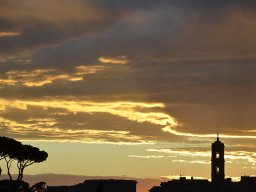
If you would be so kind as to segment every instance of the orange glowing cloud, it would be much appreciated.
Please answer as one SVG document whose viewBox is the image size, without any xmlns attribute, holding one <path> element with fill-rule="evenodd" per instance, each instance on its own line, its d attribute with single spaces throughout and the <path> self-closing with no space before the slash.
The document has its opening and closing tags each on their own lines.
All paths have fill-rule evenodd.
<svg viewBox="0 0 256 192">
<path fill-rule="evenodd" d="M 118 102 L 112 102 L 100 103 L 85 101 L 52 100 L 27 101 L 15 100 L 13 101 L 1 100 L 0 110 L 4 111 L 10 109 L 14 109 L 27 110 L 30 106 L 39 107 L 43 109 L 62 109 L 71 113 L 84 113 L 86 114 L 105 113 L 120 117 L 138 123 L 147 123 L 162 126 L 168 121 L 174 126 L 178 124 L 176 120 L 171 116 L 160 111 L 155 111 L 156 108 L 160 109 L 165 107 L 160 103 Z M 153 137 L 144 138 L 144 136 L 135 135 L 125 129 L 121 131 L 107 130 L 94 130 L 86 126 L 82 129 L 77 130 L 66 127 L 59 127 L 58 122 L 54 119 L 50 118 L 38 119 L 30 119 L 22 123 L 7 119 L 1 118 L 2 124 L 15 134 L 24 135 L 32 135 L 36 133 L 40 136 L 49 138 L 50 140 L 54 139 L 87 142 L 100 142 L 121 144 L 125 143 L 130 144 L 151 144 L 156 143 Z"/>
<path fill-rule="evenodd" d="M 19 36 L 20 34 L 20 32 L 1 32 L 0 30 L 0 37 L 6 37 Z"/>
<path fill-rule="evenodd" d="M 128 58 L 125 56 L 119 56 L 117 57 L 99 57 L 98 60 L 103 63 L 119 64 L 127 64 L 128 62 Z"/>
<path fill-rule="evenodd" d="M 54 83 L 54 82 L 59 80 L 68 81 L 80 81 L 84 80 L 84 76 L 88 75 L 89 74 L 93 74 L 107 69 L 106 67 L 102 66 L 77 66 L 76 68 L 75 66 L 75 71 L 71 73 L 67 73 L 54 69 L 38 69 L 30 71 L 22 70 L 16 70 L 8 71 L 3 78 L 0 77 L 0 85 L 9 85 L 13 86 L 17 84 L 21 84 L 28 87 L 38 87 Z"/>
</svg>

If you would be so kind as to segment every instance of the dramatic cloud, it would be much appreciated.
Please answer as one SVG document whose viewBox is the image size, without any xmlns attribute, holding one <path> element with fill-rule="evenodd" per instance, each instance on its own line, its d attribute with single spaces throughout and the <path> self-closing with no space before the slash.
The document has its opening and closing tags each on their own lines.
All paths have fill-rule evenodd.
<svg viewBox="0 0 256 192">
<path fill-rule="evenodd" d="M 158 131 L 148 134 L 165 140 L 169 134 L 180 136 L 204 138 L 215 137 L 216 126 L 219 121 L 224 124 L 222 131 L 222 138 L 256 138 L 252 133 L 254 129 L 254 104 L 250 101 L 256 93 L 254 89 L 256 82 L 253 73 L 255 69 L 255 44 L 252 40 L 255 33 L 252 8 L 255 4 L 250 1 L 248 4 L 237 1 L 223 3 L 219 1 L 214 2 L 215 18 L 208 15 L 213 5 L 209 2 L 199 1 L 182 3 L 177 1 L 156 3 L 152 1 L 143 1 L 138 4 L 136 1 L 124 2 L 126 6 L 116 1 L 107 2 L 87 1 L 50 1 L 44 2 L 36 1 L 32 3 L 25 0 L 18 3 L 4 2 L 1 8 L 1 44 L 5 54 L 2 55 L 0 64 L 4 70 L 0 73 L 1 97 L 17 100 L 21 99 L 18 105 L 30 105 L 42 108 L 56 108 L 74 112 L 91 113 L 96 111 L 84 110 L 89 107 L 82 100 L 108 101 L 109 108 L 95 102 L 92 104 L 99 107 L 97 113 L 101 112 L 106 113 L 140 123 L 148 123 L 159 126 Z M 132 100 L 136 103 L 160 103 L 165 112 L 158 113 L 152 112 L 144 113 L 132 109 L 132 116 L 119 110 L 112 110 L 117 102 L 124 102 Z M 47 101 L 47 98 L 61 97 L 70 96 L 66 101 Z M 241 24 L 247 33 L 237 29 Z M 207 117 L 202 120 L 201 112 Z M 0 108 L 5 109 L 6 104 L 2 104 Z M 101 131 L 113 131 L 109 128 Z M 121 131 L 131 132 L 125 128 Z M 14 10 L 11 15 L 8 9 Z M 233 110 L 238 107 L 244 110 Z M 243 10 L 247 10 L 246 14 L 242 14 Z M 114 12 L 110 9 L 114 5 Z"/>
<path fill-rule="evenodd" d="M 68 140 L 72 141 L 89 142 L 115 142 L 118 144 L 122 144 L 122 142 L 131 143 L 155 143 L 154 139 L 156 139 L 152 132 L 142 135 L 138 129 L 136 132 L 136 128 L 141 126 L 136 124 L 145 123 L 145 126 L 149 126 L 146 124 L 152 124 L 158 126 L 162 126 L 169 122 L 172 126 L 176 126 L 178 124 L 174 118 L 158 110 L 164 107 L 163 104 L 157 103 L 143 103 L 127 102 L 105 103 L 100 103 L 81 101 L 50 100 L 30 101 L 24 101 L 14 100 L 16 101 L 1 100 L 1 114 L 6 118 L 1 118 L 1 124 L 8 134 L 20 135 L 20 139 L 27 139 L 34 140 L 36 138 L 40 140 L 51 139 L 58 141 L 64 141 Z M 119 125 L 118 130 L 111 130 L 115 127 L 107 129 L 105 122 L 98 122 L 95 127 L 104 126 L 104 130 L 92 128 L 88 117 L 94 115 L 97 120 L 97 114 L 109 114 L 109 118 L 112 118 L 118 122 L 118 118 L 110 117 L 115 116 L 123 118 L 124 125 Z M 34 117 L 25 116 L 23 113 L 16 113 L 15 117 L 7 115 L 13 110 L 22 110 L 26 113 L 32 113 L 36 110 L 46 111 Z M 64 116 L 67 120 L 70 113 L 72 114 L 83 113 L 86 119 L 75 122 L 68 120 L 64 123 L 65 120 L 59 116 Z M 136 122 L 131 130 L 127 131 L 129 124 L 124 122 L 125 119 L 129 121 Z M 138 135 L 130 134 L 131 131 Z M 49 110 L 55 110 L 54 114 Z M 108 117 L 102 115 L 103 119 Z M 24 118 L 21 120 L 19 116 Z M 154 131 L 156 132 L 161 129 Z"/>
</svg>

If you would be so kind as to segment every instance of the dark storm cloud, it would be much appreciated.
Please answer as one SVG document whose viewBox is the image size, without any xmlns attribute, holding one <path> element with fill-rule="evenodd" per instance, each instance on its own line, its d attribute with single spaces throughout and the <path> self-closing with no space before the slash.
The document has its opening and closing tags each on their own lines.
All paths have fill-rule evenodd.
<svg viewBox="0 0 256 192">
<path fill-rule="evenodd" d="M 255 5 L 254 1 L 203 1 L 199 0 L 195 1 L 144 1 L 139 2 L 135 1 L 78 1 L 71 3 L 68 1 L 48 1 L 44 3 L 37 1 L 29 2 L 25 0 L 14 3 L 3 1 L 2 6 L 1 23 L 2 31 L 17 30 L 21 32 L 20 36 L 1 38 L 2 52 L 12 52 L 16 50 L 52 45 L 65 42 L 71 39 L 79 37 L 86 34 L 96 33 L 105 33 L 107 28 L 121 21 L 124 17 L 128 17 L 135 12 L 145 11 L 150 15 L 157 18 L 162 11 L 165 13 L 165 18 L 155 19 L 155 21 L 159 22 L 163 25 L 150 25 L 152 28 L 145 28 L 145 30 L 158 36 L 163 35 L 157 33 L 152 29 L 159 29 L 159 31 L 166 31 L 170 26 L 170 20 L 176 16 L 182 23 L 182 30 L 186 30 L 185 26 L 190 24 L 194 25 L 200 23 L 207 24 L 202 26 L 207 26 L 209 22 L 213 25 L 211 30 L 215 28 L 214 24 L 218 23 L 227 18 L 234 11 L 241 10 L 246 16 Z M 155 39 L 159 39 L 150 37 L 145 39 Z M 203 37 L 204 30 L 200 33 Z M 12 13 L 8 12 L 12 8 Z M 89 15 L 85 13 L 89 11 Z M 169 36 L 170 40 L 173 37 Z M 177 26 L 170 27 L 176 28 Z M 160 10 L 157 12 L 154 10 Z M 165 12 L 169 12 L 167 15 Z M 138 37 L 136 39 L 142 39 Z"/>
<path fill-rule="evenodd" d="M 110 12 L 110 10 L 102 10 L 96 7 L 92 7 L 88 2 L 78 1 L 74 2 L 68 1 L 47 1 L 43 2 L 39 1 L 35 1 L 31 2 L 26 0 L 14 2 L 1 1 L 0 27 L 1 31 L 16 31 L 20 33 L 20 35 L 12 37 L 8 37 L 8 36 L 0 38 L 1 47 L 0 48 L 2 53 L 11 54 L 20 51 L 24 51 L 35 48 L 54 45 L 65 42 L 69 40 L 92 32 L 96 32 L 103 29 L 116 22 L 122 15 L 115 15 Z"/>
<path fill-rule="evenodd" d="M 205 60 L 231 59 L 243 57 L 251 57 L 255 58 L 255 41 L 254 35 L 256 29 L 252 23 L 254 23 L 253 17 L 254 13 L 247 11 L 246 6 L 234 6 L 238 3 L 229 3 L 233 6 L 224 6 L 217 2 L 215 5 L 220 9 L 213 15 L 206 15 L 210 13 L 204 9 L 212 7 L 205 2 L 202 6 L 202 1 L 196 1 L 200 7 L 190 3 L 180 5 L 174 2 L 153 6 L 149 9 L 145 10 L 137 9 L 121 18 L 119 18 L 118 22 L 110 28 L 98 32 L 97 35 L 89 35 L 54 48 L 40 50 L 32 57 L 35 63 L 42 67 L 50 64 L 56 67 L 71 67 L 70 62 L 73 65 L 79 65 L 83 64 L 90 65 L 97 63 L 97 58 L 103 55 L 109 56 L 126 55 L 135 59 L 133 63 L 139 63 L 138 59 L 143 60 L 149 64 L 159 62 L 162 60 L 170 61 L 181 60 L 192 60 L 197 61 L 202 59 L 206 62 Z"/>
</svg>

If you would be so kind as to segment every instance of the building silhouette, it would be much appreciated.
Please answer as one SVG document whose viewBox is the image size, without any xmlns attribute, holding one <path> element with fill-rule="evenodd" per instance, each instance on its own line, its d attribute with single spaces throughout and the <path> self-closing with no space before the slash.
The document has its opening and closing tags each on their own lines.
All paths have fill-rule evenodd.
<svg viewBox="0 0 256 192">
<path fill-rule="evenodd" d="M 213 143 L 211 147 L 212 151 L 211 164 L 211 181 L 204 179 L 194 179 L 192 176 L 189 180 L 185 177 L 181 177 L 178 179 L 174 179 L 170 181 L 160 183 L 160 186 L 155 186 L 150 189 L 149 192 L 256 192 L 256 177 L 242 176 L 239 182 L 232 182 L 231 178 L 225 178 L 225 167 L 224 150 L 225 148 L 224 143 L 221 142 L 217 133 L 217 140 Z"/>
<path fill-rule="evenodd" d="M 225 167 L 224 152 L 224 147 L 225 149 L 224 143 L 223 143 L 219 140 L 219 136 L 217 134 L 217 140 L 213 143 L 212 144 L 212 150 L 211 167 L 211 181 L 216 184 L 222 184 L 225 179 L 225 170 L 224 172 Z"/>
<path fill-rule="evenodd" d="M 48 187 L 48 192 L 136 192 L 136 186 L 137 182 L 133 180 L 126 180 L 106 179 L 99 179 L 101 180 L 96 179 L 94 180 L 86 180 L 82 183 L 76 185 L 70 186 L 56 186 Z"/>
<path fill-rule="evenodd" d="M 86 191 L 91 192 L 130 192 L 136 192 L 136 186 L 137 182 L 132 180 L 119 180 L 110 179 L 106 180 L 85 180 L 83 184 L 86 189 Z"/>
</svg>

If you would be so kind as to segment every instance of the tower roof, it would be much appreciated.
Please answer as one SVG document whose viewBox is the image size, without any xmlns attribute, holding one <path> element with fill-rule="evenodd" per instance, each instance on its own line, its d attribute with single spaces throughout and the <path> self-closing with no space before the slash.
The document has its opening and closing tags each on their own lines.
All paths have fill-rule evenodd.
<svg viewBox="0 0 256 192">
<path fill-rule="evenodd" d="M 219 133 L 219 127 L 217 127 L 217 137 L 215 142 L 211 144 L 213 145 L 211 146 L 223 146 L 224 148 L 224 142 L 223 144 L 220 140 Z"/>
<path fill-rule="evenodd" d="M 217 138 L 217 139 L 213 144 L 212 142 L 212 146 L 223 146 L 224 148 L 224 143 L 219 140 L 219 138 Z"/>
</svg>

